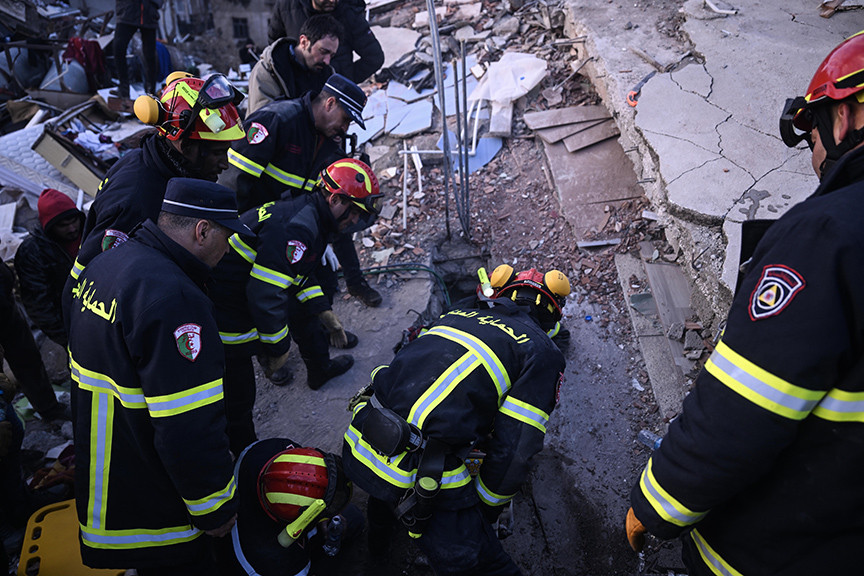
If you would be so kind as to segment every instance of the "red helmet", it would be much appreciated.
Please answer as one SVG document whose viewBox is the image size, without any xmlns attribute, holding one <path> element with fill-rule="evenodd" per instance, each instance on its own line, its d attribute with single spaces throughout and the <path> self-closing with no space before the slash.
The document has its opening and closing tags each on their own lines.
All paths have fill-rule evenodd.
<svg viewBox="0 0 864 576">
<path fill-rule="evenodd" d="M 371 168 L 363 162 L 352 158 L 346 158 L 334 162 L 321 172 L 318 185 L 332 193 L 349 196 L 356 205 L 366 212 L 377 215 L 380 211 L 380 200 L 384 197 L 380 190 L 378 180 Z"/>
<path fill-rule="evenodd" d="M 503 297 L 518 302 L 527 302 L 537 310 L 541 325 L 552 324 L 559 321 L 562 315 L 562 308 L 565 298 L 570 292 L 570 284 L 568 278 L 561 272 L 557 270 L 552 270 L 544 274 L 533 268 L 517 273 L 507 264 L 496 267 L 490 278 L 490 284 L 495 291 L 493 298 Z"/>
<path fill-rule="evenodd" d="M 352 486 L 342 470 L 339 457 L 310 448 L 291 448 L 278 453 L 262 468 L 258 478 L 258 495 L 261 506 L 274 521 L 290 523 L 299 517 L 305 508 L 321 500 L 326 507 L 321 514 L 332 515 L 337 513 L 351 500 Z"/>
<path fill-rule="evenodd" d="M 170 140 L 178 140 L 182 138 L 222 141 L 232 141 L 244 138 L 245 134 L 236 106 L 244 98 L 222 74 L 212 75 L 206 80 L 175 73 L 170 76 L 176 78 L 168 83 L 158 99 L 151 95 L 144 95 L 137 98 L 134 105 L 136 116 L 144 123 L 153 125 Z"/>
</svg>

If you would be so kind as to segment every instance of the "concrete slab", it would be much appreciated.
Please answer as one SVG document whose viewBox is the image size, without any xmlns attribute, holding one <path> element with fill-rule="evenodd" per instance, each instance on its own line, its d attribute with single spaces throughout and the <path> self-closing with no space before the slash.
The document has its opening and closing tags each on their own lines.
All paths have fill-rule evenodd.
<svg viewBox="0 0 864 576">
<path fill-rule="evenodd" d="M 694 169 L 685 173 L 667 185 L 668 202 L 670 210 L 674 210 L 679 214 L 699 222 L 719 224 L 725 217 L 744 192 L 753 185 L 754 179 L 744 170 L 727 159 L 719 156 Z"/>
<path fill-rule="evenodd" d="M 392 65 L 400 59 L 404 55 L 415 50 L 416 43 L 421 35 L 419 32 L 405 28 L 372 26 L 371 29 L 381 45 L 384 53 L 385 59 L 382 68 L 386 68 Z"/>
<path fill-rule="evenodd" d="M 527 126 L 533 130 L 545 129 L 569 124 L 610 118 L 611 116 L 607 108 L 601 105 L 589 105 L 587 106 L 577 106 L 534 112 L 525 112 L 523 119 Z"/>
<path fill-rule="evenodd" d="M 605 121 L 604 118 L 599 120 L 592 120 L 548 128 L 535 131 L 536 135 L 540 137 L 544 142 L 551 143 L 557 142 L 567 137 L 593 127 Z"/>
<path fill-rule="evenodd" d="M 616 124 L 612 121 L 608 120 L 566 137 L 562 141 L 567 151 L 573 153 L 584 149 L 611 138 L 617 137 L 620 133 Z"/>
<path fill-rule="evenodd" d="M 427 100 L 422 100 L 406 105 L 398 111 L 397 118 L 391 122 L 391 114 L 388 112 L 386 127 L 387 132 L 392 136 L 404 138 L 423 132 L 431 128 L 433 107 L 431 101 Z"/>
</svg>

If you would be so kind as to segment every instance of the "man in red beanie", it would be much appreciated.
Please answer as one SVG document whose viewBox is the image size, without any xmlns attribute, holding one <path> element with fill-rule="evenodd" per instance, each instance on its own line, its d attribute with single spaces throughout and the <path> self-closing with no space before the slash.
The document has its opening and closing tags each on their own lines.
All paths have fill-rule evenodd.
<svg viewBox="0 0 864 576">
<path fill-rule="evenodd" d="M 22 302 L 32 322 L 50 338 L 64 348 L 69 343 L 64 329 L 61 296 L 67 277 L 78 252 L 85 215 L 66 194 L 50 188 L 43 191 L 38 201 L 39 226 L 34 226 L 29 235 L 22 243 L 15 256 L 15 268 L 18 274 Z"/>
</svg>

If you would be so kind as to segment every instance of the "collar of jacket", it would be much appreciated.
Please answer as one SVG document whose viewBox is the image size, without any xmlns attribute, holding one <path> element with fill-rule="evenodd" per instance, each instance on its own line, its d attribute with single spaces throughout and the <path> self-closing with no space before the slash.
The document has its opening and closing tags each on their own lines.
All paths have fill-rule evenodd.
<svg viewBox="0 0 864 576">
<path fill-rule="evenodd" d="M 864 146 L 860 146 L 852 150 L 839 159 L 823 178 L 819 186 L 812 196 L 819 196 L 847 186 L 859 181 L 864 180 Z"/>
<path fill-rule="evenodd" d="M 148 219 L 132 232 L 134 237 L 138 242 L 160 251 L 176 263 L 192 281 L 203 290 L 212 270 L 207 265 L 165 234 L 152 220 Z"/>
</svg>

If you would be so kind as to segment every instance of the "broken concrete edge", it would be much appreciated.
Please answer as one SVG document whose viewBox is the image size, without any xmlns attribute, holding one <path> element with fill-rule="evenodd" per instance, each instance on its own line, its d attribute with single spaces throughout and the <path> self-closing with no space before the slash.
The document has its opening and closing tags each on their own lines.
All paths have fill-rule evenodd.
<svg viewBox="0 0 864 576">
<path fill-rule="evenodd" d="M 582 69 L 591 81 L 603 103 L 609 110 L 620 131 L 619 141 L 630 159 L 635 173 L 640 176 L 642 188 L 653 209 L 660 215 L 666 238 L 675 251 L 682 253 L 682 265 L 687 266 L 687 276 L 692 288 L 692 306 L 705 325 L 717 331 L 731 304 L 733 290 L 722 283 L 725 257 L 718 259 L 714 248 L 706 259 L 705 246 L 727 246 L 721 220 L 710 223 L 708 227 L 687 220 L 694 214 L 684 213 L 669 204 L 666 184 L 661 177 L 659 158 L 636 125 L 633 109 L 627 104 L 626 96 L 630 86 L 628 78 L 609 72 L 597 46 L 595 32 L 574 14 L 572 5 L 567 4 L 566 9 L 565 35 L 569 37 L 585 37 L 582 57 L 593 56 L 593 60 Z M 689 265 L 698 260 L 704 260 L 699 268 Z M 639 76 L 634 70 L 630 75 Z"/>
</svg>

